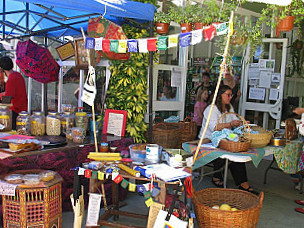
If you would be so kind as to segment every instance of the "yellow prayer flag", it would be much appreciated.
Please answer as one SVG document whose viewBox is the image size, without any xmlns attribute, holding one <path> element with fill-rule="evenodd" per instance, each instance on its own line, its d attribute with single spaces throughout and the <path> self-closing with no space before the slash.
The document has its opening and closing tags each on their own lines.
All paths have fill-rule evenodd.
<svg viewBox="0 0 304 228">
<path fill-rule="evenodd" d="M 130 182 L 129 183 L 128 190 L 131 192 L 135 192 L 136 188 L 136 184 L 134 184 Z"/>
<path fill-rule="evenodd" d="M 145 203 L 147 206 L 148 207 L 149 207 L 154 203 L 152 197 L 151 197 L 145 201 Z"/>
<path fill-rule="evenodd" d="M 178 35 L 169 35 L 168 38 L 168 48 L 175 47 L 177 47 L 178 41 Z"/>
<path fill-rule="evenodd" d="M 127 40 L 119 40 L 118 43 L 118 53 L 126 53 L 127 45 Z"/>
<path fill-rule="evenodd" d="M 100 171 L 98 171 L 98 180 L 104 180 L 104 173 Z"/>
<path fill-rule="evenodd" d="M 233 21 L 230 21 L 229 26 L 229 31 L 228 35 L 231 36 L 233 35 L 234 31 Z"/>
</svg>

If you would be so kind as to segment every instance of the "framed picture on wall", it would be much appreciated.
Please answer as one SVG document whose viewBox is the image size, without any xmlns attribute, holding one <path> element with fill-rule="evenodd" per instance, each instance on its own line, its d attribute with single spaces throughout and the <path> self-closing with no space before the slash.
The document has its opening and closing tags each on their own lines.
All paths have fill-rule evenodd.
<svg viewBox="0 0 304 228">
<path fill-rule="evenodd" d="M 127 118 L 127 111 L 121 110 L 114 110 L 106 109 L 105 112 L 104 122 L 103 129 L 103 134 L 112 134 L 118 136 L 123 136 L 125 135 L 125 131 Z"/>
<path fill-rule="evenodd" d="M 87 51 L 85 48 L 85 41 L 82 39 L 84 38 L 74 39 L 75 55 L 75 61 L 76 67 L 81 68 L 88 68 L 89 63 L 88 60 Z M 95 51 L 94 49 L 90 49 L 89 52 L 90 52 L 91 62 L 95 61 Z"/>
<path fill-rule="evenodd" d="M 68 42 L 56 48 L 56 50 L 61 60 L 63 61 L 75 55 L 75 50 L 73 45 L 72 42 Z"/>
</svg>

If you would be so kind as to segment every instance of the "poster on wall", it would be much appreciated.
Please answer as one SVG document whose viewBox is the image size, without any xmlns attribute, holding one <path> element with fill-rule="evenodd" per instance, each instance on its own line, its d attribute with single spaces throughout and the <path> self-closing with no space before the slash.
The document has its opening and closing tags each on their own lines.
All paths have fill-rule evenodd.
<svg viewBox="0 0 304 228">
<path fill-rule="evenodd" d="M 279 73 L 272 73 L 272 82 L 280 82 L 281 74 Z"/>
<path fill-rule="evenodd" d="M 249 92 L 249 99 L 262 100 L 266 99 L 265 98 L 265 90 L 266 92 L 265 88 L 260 88 L 250 87 Z"/>
<path fill-rule="evenodd" d="M 272 88 L 270 89 L 269 100 L 271 100 L 276 101 L 278 98 L 279 94 L 279 90 L 277 89 Z"/>
<path fill-rule="evenodd" d="M 275 67 L 275 60 L 263 59 L 259 59 L 259 66 L 260 70 L 268 70 L 273 72 Z"/>
<path fill-rule="evenodd" d="M 260 70 L 259 68 L 259 64 L 257 63 L 250 63 L 249 66 L 249 70 L 248 74 L 249 80 L 254 79 L 259 79 Z"/>
<path fill-rule="evenodd" d="M 181 70 L 182 72 L 181 68 L 174 68 L 176 67 L 172 68 L 171 81 L 171 87 L 180 87 L 181 85 L 181 72 L 182 74 Z"/>
<path fill-rule="evenodd" d="M 271 71 L 266 71 L 262 70 L 264 71 L 260 71 L 259 83 L 259 87 L 266 88 L 270 88 L 271 85 L 272 73 Z"/>
</svg>

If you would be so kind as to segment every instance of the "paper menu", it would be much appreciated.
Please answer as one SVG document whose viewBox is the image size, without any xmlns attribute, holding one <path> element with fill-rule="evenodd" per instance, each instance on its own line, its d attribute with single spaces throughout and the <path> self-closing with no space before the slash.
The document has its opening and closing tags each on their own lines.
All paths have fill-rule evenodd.
<svg viewBox="0 0 304 228">
<path fill-rule="evenodd" d="M 115 113 L 111 113 L 110 111 L 109 115 L 108 124 L 107 133 L 116 135 L 117 136 L 121 136 L 123 127 L 124 116 L 123 114 Z"/>
</svg>

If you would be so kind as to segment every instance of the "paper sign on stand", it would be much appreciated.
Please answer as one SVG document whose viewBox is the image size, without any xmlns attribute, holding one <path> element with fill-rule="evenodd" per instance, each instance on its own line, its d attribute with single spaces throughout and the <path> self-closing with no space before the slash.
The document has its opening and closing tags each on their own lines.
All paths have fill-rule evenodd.
<svg viewBox="0 0 304 228">
<path fill-rule="evenodd" d="M 259 86 L 260 87 L 266 88 L 270 88 L 271 84 L 272 74 L 272 72 L 268 71 L 260 71 Z"/>
<path fill-rule="evenodd" d="M 264 100 L 265 98 L 265 88 L 258 88 L 250 87 L 249 92 L 249 99 Z"/>
<path fill-rule="evenodd" d="M 6 183 L 8 182 L 4 182 L 0 181 L 0 195 L 2 195 L 15 196 L 15 192 L 17 185 Z"/>
<path fill-rule="evenodd" d="M 100 194 L 91 193 L 89 197 L 89 202 L 87 218 L 86 226 L 97 226 L 98 224 L 99 215 L 101 199 L 102 195 Z"/>
<path fill-rule="evenodd" d="M 271 88 L 270 91 L 269 100 L 274 100 L 275 102 L 278 98 L 279 94 L 279 90 L 277 89 L 275 89 Z"/>
</svg>

